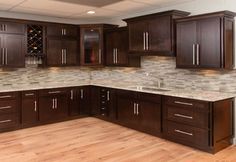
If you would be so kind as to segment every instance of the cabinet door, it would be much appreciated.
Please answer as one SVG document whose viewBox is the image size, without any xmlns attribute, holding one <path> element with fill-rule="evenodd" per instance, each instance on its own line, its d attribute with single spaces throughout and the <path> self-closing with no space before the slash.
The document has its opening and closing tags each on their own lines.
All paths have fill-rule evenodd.
<svg viewBox="0 0 236 162">
<path fill-rule="evenodd" d="M 27 92 L 23 92 L 22 95 L 22 122 L 23 126 L 28 126 L 36 124 L 38 121 L 39 114 L 38 107 L 37 96 L 35 91 L 29 91 Z"/>
<path fill-rule="evenodd" d="M 58 66 L 62 65 L 62 41 L 59 39 L 53 39 L 51 38 L 47 40 L 47 65 L 52 66 Z"/>
<path fill-rule="evenodd" d="M 80 89 L 79 87 L 79 91 L 78 95 L 79 94 L 80 110 L 80 114 L 83 115 L 89 115 L 91 114 L 90 107 L 91 103 L 90 105 L 90 88 L 88 87 L 81 87 Z"/>
<path fill-rule="evenodd" d="M 55 118 L 58 120 L 62 120 L 67 117 L 69 113 L 68 112 L 69 109 L 68 104 L 68 99 L 66 94 L 62 94 L 60 95 L 56 95 L 58 96 L 54 97 L 55 107 Z"/>
<path fill-rule="evenodd" d="M 115 42 L 117 38 L 116 36 L 119 36 L 115 33 L 117 32 L 110 32 L 106 34 L 106 39 L 105 37 L 106 41 L 106 64 L 109 65 L 114 65 L 115 63 L 115 51 L 114 51 L 116 47 L 115 46 Z"/>
<path fill-rule="evenodd" d="M 148 35 L 149 39 L 148 46 L 148 50 L 153 51 L 161 51 L 165 52 L 168 51 L 172 51 L 171 46 L 171 17 L 169 16 L 160 16 L 162 17 L 153 18 L 153 19 L 148 21 Z"/>
<path fill-rule="evenodd" d="M 156 134 L 161 132 L 161 105 L 157 103 L 148 101 L 141 100 L 140 102 L 139 100 L 139 107 L 138 109 L 140 117 L 140 129 L 148 133 Z"/>
<path fill-rule="evenodd" d="M 61 27 L 64 29 L 64 36 L 75 37 L 79 36 L 78 35 L 78 28 L 75 26 L 69 25 L 65 25 Z"/>
<path fill-rule="evenodd" d="M 134 93 L 127 91 L 119 91 L 117 95 L 117 103 L 118 121 L 122 124 L 123 124 L 128 127 L 135 128 L 137 128 L 138 122 L 137 116 L 136 114 L 136 110 L 135 103 L 136 93 Z"/>
<path fill-rule="evenodd" d="M 197 57 L 199 57 L 199 63 L 200 67 L 209 68 L 220 68 L 221 66 L 221 21 L 219 17 L 217 18 L 212 18 L 200 20 L 198 22 L 198 42 L 199 46 L 196 48 L 200 48 L 196 51 L 200 51 L 197 53 L 199 53 Z"/>
<path fill-rule="evenodd" d="M 0 33 L 4 33 L 15 34 L 25 34 L 26 30 L 26 26 L 27 25 L 18 23 L 10 22 L 0 22 Z"/>
<path fill-rule="evenodd" d="M 41 122 L 45 122 L 55 120 L 55 114 L 56 116 L 55 112 L 54 101 L 54 97 L 52 96 L 41 96 L 43 97 L 39 97 L 39 119 Z"/>
<path fill-rule="evenodd" d="M 116 43 L 117 41 L 116 49 L 117 47 L 117 64 L 121 66 L 129 65 L 128 64 L 128 50 L 129 46 L 128 37 L 129 35 L 128 30 L 121 30 L 123 31 L 119 31 L 117 34 Z"/>
<path fill-rule="evenodd" d="M 70 94 L 69 105 L 69 112 L 70 116 L 74 116 L 79 115 L 79 102 L 80 104 L 78 96 L 78 89 L 76 88 L 74 88 L 70 90 Z"/>
<path fill-rule="evenodd" d="M 66 65 L 77 65 L 77 62 L 79 55 L 78 47 L 79 45 L 77 40 L 69 39 L 65 39 L 67 40 L 63 40 L 62 45 L 63 43 L 63 49 L 65 49 L 64 57 L 64 61 Z"/>
<path fill-rule="evenodd" d="M 146 21 L 137 21 L 139 22 L 135 22 L 129 23 L 129 51 L 143 51 L 145 50 L 144 43 L 144 32 L 147 32 L 147 25 Z"/>
<path fill-rule="evenodd" d="M 100 111 L 100 87 L 94 86 L 92 86 L 91 89 L 91 114 L 96 116 L 99 115 Z"/>
<path fill-rule="evenodd" d="M 24 36 L 20 35 L 11 35 L 9 34 L 4 36 L 4 46 L 5 50 L 4 54 L 5 66 L 14 67 L 24 67 L 25 63 L 26 45 L 26 40 Z"/>
<path fill-rule="evenodd" d="M 177 63 L 177 67 L 182 67 L 186 68 L 191 67 L 195 67 L 196 65 L 196 50 L 195 46 L 197 42 L 197 25 L 195 21 L 190 21 L 192 22 L 182 22 L 177 24 L 177 57 L 176 59 Z"/>
<path fill-rule="evenodd" d="M 81 65 L 102 65 L 103 63 L 103 58 L 102 54 L 103 50 L 102 45 L 103 38 L 102 37 L 102 29 L 100 28 L 82 28 L 81 31 L 81 57 L 80 62 L 81 60 Z"/>
</svg>

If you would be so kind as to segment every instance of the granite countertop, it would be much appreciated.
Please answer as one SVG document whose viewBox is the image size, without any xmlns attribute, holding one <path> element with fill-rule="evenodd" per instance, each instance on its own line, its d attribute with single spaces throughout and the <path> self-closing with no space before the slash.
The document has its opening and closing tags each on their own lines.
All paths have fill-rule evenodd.
<svg viewBox="0 0 236 162">
<path fill-rule="evenodd" d="M 166 89 L 169 91 L 157 91 L 149 89 L 145 89 L 141 86 L 130 85 L 126 84 L 105 83 L 92 83 L 88 81 L 81 81 L 83 82 L 73 83 L 58 83 L 58 82 L 47 84 L 40 84 L 24 85 L 20 86 L 18 85 L 13 86 L 15 85 L 4 86 L 0 87 L 0 92 L 24 91 L 31 90 L 38 90 L 43 89 L 58 88 L 69 87 L 84 86 L 89 85 L 100 86 L 110 88 L 126 90 L 134 91 L 139 92 L 143 92 L 162 95 L 177 97 L 200 100 L 204 101 L 213 102 L 222 100 L 236 97 L 236 94 L 219 92 L 207 91 L 201 91 L 191 90 L 175 89 L 163 88 L 161 89 Z"/>
</svg>

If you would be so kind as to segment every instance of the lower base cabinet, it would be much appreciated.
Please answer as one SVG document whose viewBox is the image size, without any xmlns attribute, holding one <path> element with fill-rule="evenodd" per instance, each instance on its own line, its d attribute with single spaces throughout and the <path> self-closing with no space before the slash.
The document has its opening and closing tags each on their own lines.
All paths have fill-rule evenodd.
<svg viewBox="0 0 236 162">
<path fill-rule="evenodd" d="M 68 102 L 68 93 L 67 89 L 52 89 L 48 90 L 43 90 L 39 91 L 39 110 L 40 108 L 39 114 L 39 118 L 40 122 L 46 122 L 58 120 L 63 120 L 67 118 L 68 116 L 68 109 L 69 111 Z"/>
<path fill-rule="evenodd" d="M 117 102 L 118 120 L 121 124 L 131 128 L 155 135 L 160 135 L 161 131 L 161 96 L 151 94 L 134 92 L 130 91 L 120 90 L 117 93 Z"/>
<path fill-rule="evenodd" d="M 189 99 L 174 97 L 164 97 L 163 104 L 163 130 L 164 138 L 193 147 L 209 152 L 214 153 L 232 144 L 233 132 L 233 100 L 231 99 L 214 102 L 208 102 Z"/>
<path fill-rule="evenodd" d="M 91 113 L 91 109 L 90 94 L 90 86 L 81 86 L 83 87 L 78 87 L 78 91 L 77 95 L 78 93 L 79 109 L 79 114 L 82 115 L 90 115 Z"/>
<path fill-rule="evenodd" d="M 32 126 L 38 124 L 39 120 L 39 115 L 38 102 L 38 98 L 37 91 L 24 91 L 26 92 L 22 92 L 22 104 L 21 111 L 22 115 L 21 119 L 22 125 L 23 127 L 27 127 Z"/>
</svg>

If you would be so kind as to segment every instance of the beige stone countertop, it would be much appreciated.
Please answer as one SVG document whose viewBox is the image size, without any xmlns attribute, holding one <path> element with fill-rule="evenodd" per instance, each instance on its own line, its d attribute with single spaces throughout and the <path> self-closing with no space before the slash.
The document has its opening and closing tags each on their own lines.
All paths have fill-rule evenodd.
<svg viewBox="0 0 236 162">
<path fill-rule="evenodd" d="M 140 86 L 126 85 L 110 83 L 92 83 L 84 81 L 83 82 L 75 83 L 56 83 L 58 82 L 47 84 L 39 84 L 25 85 L 19 86 L 21 85 L 15 85 L 4 86 L 0 87 L 0 92 L 24 91 L 31 90 L 38 90 L 43 89 L 58 88 L 69 87 L 84 86 L 89 85 L 100 86 L 110 88 L 128 90 L 139 92 L 142 92 L 156 94 L 168 96 L 178 97 L 192 99 L 200 100 L 204 101 L 213 102 L 222 100 L 236 97 L 236 94 L 219 92 L 209 91 L 186 90 L 182 89 L 176 89 L 160 88 L 169 91 L 160 91 L 152 90 L 152 88 L 156 88 L 154 87 L 149 87 L 150 89 L 145 89 L 145 87 Z"/>
</svg>

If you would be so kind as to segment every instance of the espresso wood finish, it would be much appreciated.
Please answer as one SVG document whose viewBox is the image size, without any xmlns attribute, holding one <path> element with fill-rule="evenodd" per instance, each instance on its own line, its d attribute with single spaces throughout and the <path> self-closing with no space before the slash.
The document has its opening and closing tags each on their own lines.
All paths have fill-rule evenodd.
<svg viewBox="0 0 236 162">
<path fill-rule="evenodd" d="M 75 88 L 70 88 L 69 91 L 70 95 L 69 93 L 69 112 L 70 116 L 78 116 L 79 114 L 79 103 L 80 105 L 79 98 L 79 94 L 78 94 L 79 92 L 78 87 L 73 87 Z"/>
<path fill-rule="evenodd" d="M 26 92 L 22 92 L 22 96 L 21 115 L 21 122 L 23 127 L 33 126 L 34 125 L 38 124 L 39 120 L 39 115 L 38 102 L 38 98 L 37 91 L 24 91 Z"/>
<path fill-rule="evenodd" d="M 47 90 L 43 90 L 39 91 L 39 110 L 40 108 L 39 115 L 39 120 L 44 123 L 44 122 L 48 122 L 53 121 L 65 119 L 67 116 L 68 118 L 68 111 L 69 107 L 68 106 L 68 93 L 67 89 L 49 89 Z"/>
<path fill-rule="evenodd" d="M 116 28 L 112 30 L 106 32 L 106 65 L 109 66 L 123 66 L 136 67 L 140 67 L 140 57 L 129 57 L 128 52 L 129 45 L 128 38 L 129 40 L 128 34 L 129 36 L 127 27 L 119 27 L 121 28 Z"/>
<path fill-rule="evenodd" d="M 159 95 L 155 95 L 144 93 L 140 93 L 128 91 L 123 91 L 119 90 L 117 93 L 117 102 L 118 120 L 120 123 L 131 128 L 135 129 L 152 134 L 156 135 L 160 135 L 161 131 L 161 98 Z"/>
<path fill-rule="evenodd" d="M 124 21 L 128 22 L 129 34 L 129 52 L 133 55 L 158 55 L 171 56 L 175 55 L 175 26 L 174 19 L 187 16 L 191 13 L 175 10 L 170 10 L 172 11 L 168 11 L 149 15 L 126 19 Z"/>
<path fill-rule="evenodd" d="M 232 144 L 233 132 L 233 120 L 232 116 L 233 106 L 233 100 L 231 99 L 215 102 L 205 102 L 196 100 L 192 100 L 183 98 L 171 97 L 164 97 L 163 106 L 163 133 L 165 138 L 190 146 L 195 147 L 202 150 L 214 153 Z"/>
<path fill-rule="evenodd" d="M 75 39 L 78 35 L 78 27 L 74 25 L 70 25 L 58 24 L 49 24 L 47 27 L 47 36 L 52 37 L 75 37 Z"/>
<path fill-rule="evenodd" d="M 117 27 L 116 25 L 100 24 L 92 24 L 88 25 L 80 25 L 80 65 L 85 66 L 103 66 L 104 62 L 104 57 L 105 59 L 104 52 L 104 40 L 105 42 L 104 33 L 107 31 L 105 30 L 111 29 Z"/>
<path fill-rule="evenodd" d="M 16 34 L 25 35 L 26 29 L 26 25 L 24 23 L 20 23 L 14 22 L 14 20 L 9 19 L 9 21 L 1 21 L 0 19 L 0 34 Z"/>
<path fill-rule="evenodd" d="M 47 38 L 47 65 L 50 66 L 69 66 L 78 65 L 78 41 L 74 39 L 61 39 L 57 37 Z"/>
<path fill-rule="evenodd" d="M 234 28 L 234 19 L 235 13 L 227 11 L 213 13 L 195 16 L 185 18 L 181 18 L 176 21 L 177 23 L 177 68 L 202 68 L 225 69 L 232 69 L 234 65 L 233 52 L 233 46 L 234 42 L 233 38 Z"/>
<path fill-rule="evenodd" d="M 4 93 L 0 93 L 0 131 L 15 130 L 13 129 L 19 128 L 20 124 L 20 105 L 19 107 L 20 101 L 20 96 L 18 92 L 9 92 Z"/>
<path fill-rule="evenodd" d="M 90 86 L 81 86 L 83 87 L 79 87 L 78 90 L 79 105 L 80 111 L 80 115 L 90 115 L 91 113 L 91 109 L 90 94 Z"/>
<path fill-rule="evenodd" d="M 100 98 L 101 94 L 100 95 L 101 90 L 100 92 L 101 87 L 97 86 L 90 86 L 90 92 L 91 108 L 91 115 L 94 116 L 99 116 L 100 112 L 100 108 L 101 96 Z"/>
</svg>

